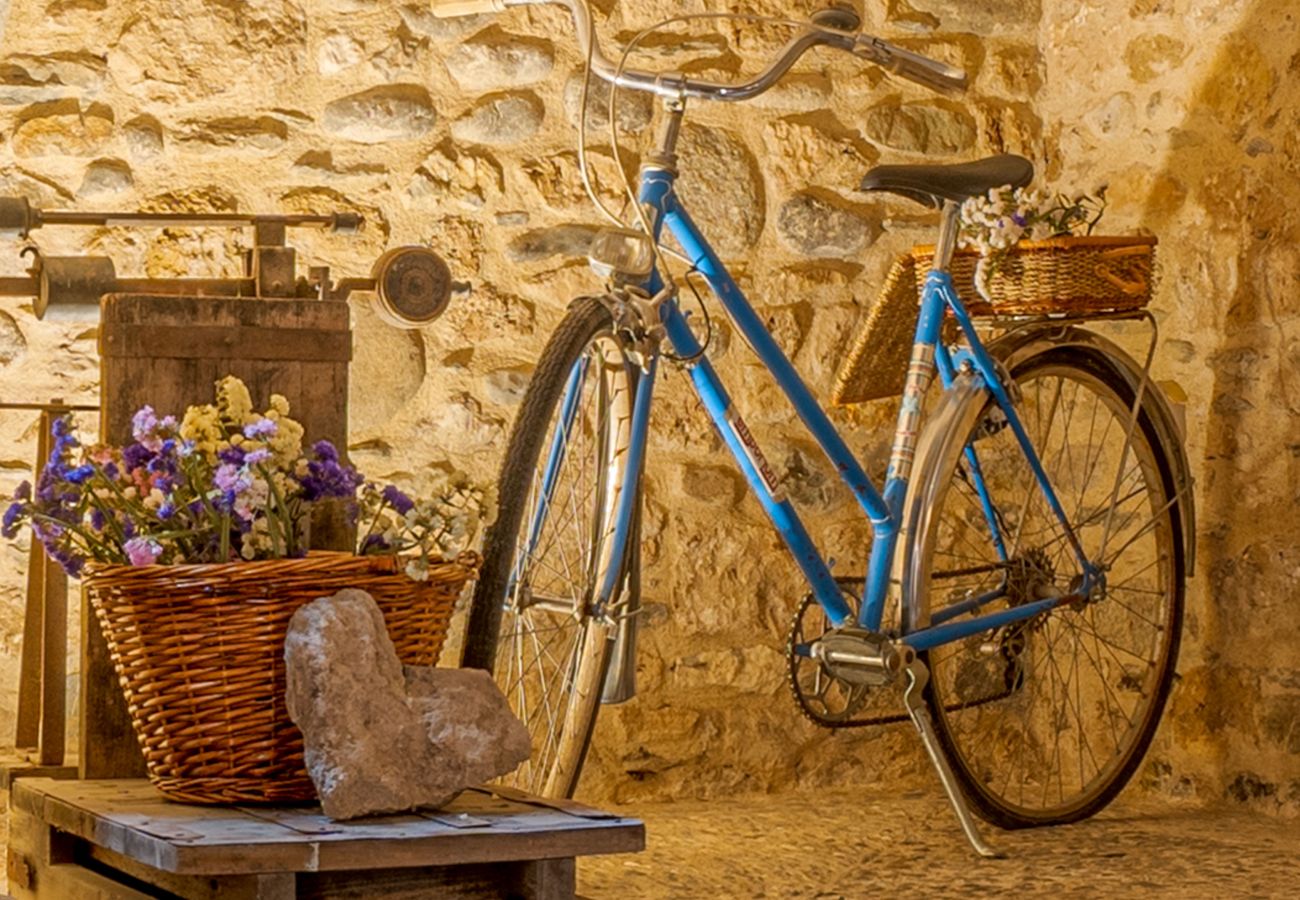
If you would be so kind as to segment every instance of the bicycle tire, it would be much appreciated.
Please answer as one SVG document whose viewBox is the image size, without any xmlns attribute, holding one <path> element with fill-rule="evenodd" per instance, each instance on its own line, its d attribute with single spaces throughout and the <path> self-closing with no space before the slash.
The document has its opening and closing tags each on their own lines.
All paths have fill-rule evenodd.
<svg viewBox="0 0 1300 900">
<path fill-rule="evenodd" d="M 618 566 L 617 583 L 626 585 L 633 553 L 616 560 L 608 558 L 615 498 L 627 482 L 625 464 L 636 375 L 614 334 L 610 313 L 596 298 L 578 298 L 544 348 L 511 431 L 498 485 L 499 510 L 485 540 L 483 568 L 471 605 L 462 665 L 492 671 L 516 714 L 526 723 L 533 739 L 533 756 L 511 778 L 515 784 L 541 796 L 570 797 L 576 788 L 594 728 L 609 657 L 611 624 L 590 609 L 594 591 L 611 566 Z M 567 429 L 554 485 L 547 501 L 544 473 L 561 419 L 570 378 L 576 379 L 578 404 Z M 584 456 L 584 448 L 592 451 L 593 466 L 569 476 L 569 462 Z M 523 645 L 531 642 L 537 674 L 525 660 Z M 576 527 L 572 544 L 558 530 L 571 521 Z M 588 484 L 594 492 L 579 503 L 574 490 Z M 573 576 L 566 593 L 558 591 L 563 573 Z M 530 532 L 532 550 L 521 564 L 522 551 L 528 549 Z M 552 563 L 544 563 L 542 555 L 555 551 Z M 549 659 L 555 671 L 542 672 Z M 590 521 L 584 530 L 585 511 L 590 511 Z M 569 506 L 561 510 L 557 497 Z"/>
<path fill-rule="evenodd" d="M 940 744 L 973 808 L 985 819 L 1005 829 L 1077 822 L 1105 808 L 1132 778 L 1158 727 L 1174 675 L 1180 640 L 1185 584 L 1182 529 L 1169 452 L 1146 409 L 1140 411 L 1126 459 L 1106 450 L 1108 436 L 1123 444 L 1135 392 L 1116 364 L 1100 352 L 1078 348 L 1051 348 L 1019 363 L 1011 374 L 1021 398 L 1017 407 L 1051 481 L 1089 555 L 1108 538 L 1106 554 L 1112 553 L 1103 599 L 1074 607 L 1063 605 L 1030 620 L 934 648 L 924 655 L 931 672 L 926 698 Z M 909 521 L 916 522 L 906 570 L 921 579 L 910 590 L 921 623 L 930 622 L 932 600 L 944 589 L 949 601 L 980 594 L 1002 583 L 1010 590 L 980 613 L 1033 599 L 1047 585 L 1061 585 L 1063 563 L 1077 567 L 1058 524 L 1052 535 L 1049 513 L 1010 428 L 998 428 L 994 402 L 981 390 L 962 412 L 934 426 L 954 428 L 953 437 L 926 439 L 913 486 L 931 485 L 928 511 L 916 510 L 922 491 L 908 501 Z M 995 545 L 970 474 L 965 448 L 972 447 L 1001 523 L 1016 529 L 1000 574 L 990 567 L 994 551 L 983 561 L 961 558 Z M 1089 415 L 1087 446 L 1080 448 L 1071 422 L 1076 414 Z M 1059 444 L 1052 429 L 1059 409 L 1066 415 Z M 1044 414 L 1043 387 L 1057 384 Z M 1015 491 L 1022 482 L 1030 486 L 1017 507 Z M 1111 490 L 1124 465 L 1113 512 Z M 1023 472 L 1014 472 L 1009 461 L 1018 459 Z"/>
</svg>

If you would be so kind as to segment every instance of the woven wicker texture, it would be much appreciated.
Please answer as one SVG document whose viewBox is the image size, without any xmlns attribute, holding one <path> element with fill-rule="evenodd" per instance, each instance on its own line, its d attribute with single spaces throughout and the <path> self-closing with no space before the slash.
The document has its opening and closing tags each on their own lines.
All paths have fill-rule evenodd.
<svg viewBox="0 0 1300 900">
<path fill-rule="evenodd" d="M 1081 317 L 1141 309 L 1149 303 L 1153 289 L 1155 237 L 1143 236 L 1087 236 L 1056 238 L 1019 244 L 999 265 L 989 280 L 990 304 L 974 290 L 974 276 L 979 257 L 975 250 L 956 252 L 950 269 L 954 285 L 972 317 L 1018 317 L 1043 315 Z M 924 279 L 918 275 L 932 268 L 934 247 L 923 245 L 896 259 L 877 302 L 861 327 L 833 385 L 832 402 L 842 405 L 898 396 L 902 389 L 919 309 L 920 294 Z"/>
<path fill-rule="evenodd" d="M 454 604 L 464 585 L 477 572 L 478 556 L 468 552 L 454 561 L 431 564 L 427 582 L 411 581 L 392 557 L 313 552 L 307 558 L 223 564 L 162 566 L 94 566 L 82 583 L 103 628 L 152 782 L 170 798 L 193 803 L 277 803 L 309 801 L 317 796 L 305 770 L 302 735 L 288 718 L 284 700 L 286 677 L 283 647 L 290 617 L 300 606 L 348 587 L 368 591 L 380 607 L 400 659 L 407 665 L 435 665 L 444 640 Z"/>
</svg>

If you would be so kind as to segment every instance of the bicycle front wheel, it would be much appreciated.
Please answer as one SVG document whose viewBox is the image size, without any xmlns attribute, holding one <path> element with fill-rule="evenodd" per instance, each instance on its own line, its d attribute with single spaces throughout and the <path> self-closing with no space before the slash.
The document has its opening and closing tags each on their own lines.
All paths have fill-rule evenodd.
<svg viewBox="0 0 1300 900">
<path fill-rule="evenodd" d="M 483 571 L 471 606 L 463 665 L 492 670 L 504 694 L 532 736 L 532 756 L 512 777 L 518 786 L 542 796 L 569 797 L 576 787 L 596 717 L 609 651 L 611 628 L 592 606 L 600 587 L 611 574 L 623 585 L 628 557 L 615 558 L 612 530 L 621 492 L 630 486 L 626 463 L 636 371 L 616 339 L 608 310 L 592 297 L 576 301 L 542 353 L 511 434 L 500 479 L 498 516 L 485 541 Z"/>
<path fill-rule="evenodd" d="M 1183 609 L 1184 569 L 1179 513 L 1168 456 L 1148 415 L 1140 412 L 1128 451 L 1123 450 L 1130 424 L 1134 390 L 1103 355 L 1074 348 L 1052 348 L 1019 364 L 1011 374 L 1022 398 L 1016 408 L 1087 558 L 1105 567 L 1105 587 L 1086 602 L 1058 606 L 1049 612 L 935 648 L 928 653 L 931 678 L 927 697 L 940 742 L 974 808 L 991 823 L 1010 828 L 1066 823 L 1089 817 L 1110 802 L 1135 772 L 1157 728 L 1175 669 Z M 1048 504 L 1006 419 L 991 400 L 955 420 L 962 432 L 918 465 L 918 479 L 937 486 L 912 552 L 921 555 L 909 570 L 921 579 L 912 596 L 922 603 L 921 622 L 958 621 L 1075 590 L 1081 569 L 1067 536 Z"/>
</svg>

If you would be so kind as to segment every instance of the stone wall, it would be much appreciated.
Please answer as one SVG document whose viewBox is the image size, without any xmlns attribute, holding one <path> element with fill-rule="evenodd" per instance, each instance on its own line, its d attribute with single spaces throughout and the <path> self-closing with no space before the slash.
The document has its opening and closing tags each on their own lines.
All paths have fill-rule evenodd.
<svg viewBox="0 0 1300 900">
<path fill-rule="evenodd" d="M 1300 417 L 1296 235 L 1296 24 L 1300 0 L 887 0 L 869 3 L 867 27 L 968 69 L 973 87 L 965 99 L 938 99 L 841 54 L 815 53 L 775 90 L 746 106 L 694 106 L 684 136 L 682 190 L 808 381 L 824 396 L 847 342 L 894 253 L 930 237 L 934 217 L 919 208 L 854 192 L 862 173 L 877 161 L 955 160 L 1006 150 L 1032 157 L 1046 186 L 1080 190 L 1110 184 L 1109 228 L 1148 227 L 1160 235 L 1163 277 L 1155 306 L 1163 334 L 1156 375 L 1184 385 L 1201 517 L 1200 548 L 1173 711 L 1139 779 L 1149 790 L 1295 812 L 1300 803 L 1300 610 L 1294 604 L 1300 550 L 1289 526 L 1300 472 Z M 244 210 L 362 209 L 370 225 L 359 238 L 298 234 L 300 252 L 345 274 L 362 274 L 386 246 L 428 242 L 473 286 L 441 321 L 419 332 L 395 332 L 357 301 L 351 454 L 369 475 L 413 483 L 450 466 L 490 479 L 531 368 L 570 296 L 596 283 L 577 259 L 595 218 L 578 182 L 574 145 L 580 59 L 563 11 L 546 8 L 444 23 L 396 0 L 11 0 L 0 55 L 0 188 L 49 207 Z M 828 733 L 803 723 L 786 694 L 782 645 L 801 588 L 677 370 L 664 376 L 647 486 L 646 617 L 638 699 L 603 712 L 586 792 L 628 798 L 924 777 L 915 740 L 905 729 Z M 746 350 L 722 326 L 720 368 L 839 572 L 860 572 L 868 538 L 852 503 Z M 35 322 L 26 300 L 0 306 L 0 398 L 95 398 L 94 328 Z M 236 236 L 178 230 L 37 235 L 46 252 L 109 252 L 123 274 L 233 274 Z M 727 78 L 755 68 L 787 35 L 728 23 L 692 28 L 689 38 L 651 38 L 635 63 Z M 21 605 L 22 554 L 0 550 L 0 736 L 11 730 Z M 892 410 L 887 402 L 835 414 L 873 476 L 883 473 Z M 595 2 L 601 34 L 617 43 L 683 4 Z M 0 441 L 3 488 L 25 476 L 34 436 L 27 417 L 5 413 Z M 648 137 L 651 105 L 628 97 L 617 115 L 631 164 Z M 689 6 L 803 16 L 815 5 L 798 0 L 702 1 Z M 591 144 L 608 203 L 619 203 L 607 138 L 598 130 Z"/>
</svg>

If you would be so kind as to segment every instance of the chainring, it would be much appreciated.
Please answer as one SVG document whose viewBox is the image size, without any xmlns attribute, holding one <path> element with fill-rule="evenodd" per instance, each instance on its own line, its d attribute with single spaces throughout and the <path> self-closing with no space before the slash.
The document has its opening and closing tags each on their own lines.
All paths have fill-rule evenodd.
<svg viewBox="0 0 1300 900">
<path fill-rule="evenodd" d="M 788 682 L 795 704 L 808 720 L 819 726 L 832 729 L 884 724 L 907 721 L 906 713 L 898 711 L 899 705 L 894 691 L 880 691 L 867 684 L 855 684 L 835 675 L 819 660 L 812 658 L 808 651 L 809 646 L 832 629 L 822 608 L 812 595 L 807 595 L 802 600 L 793 617 L 787 641 Z M 883 712 L 885 698 L 893 712 Z"/>
</svg>

